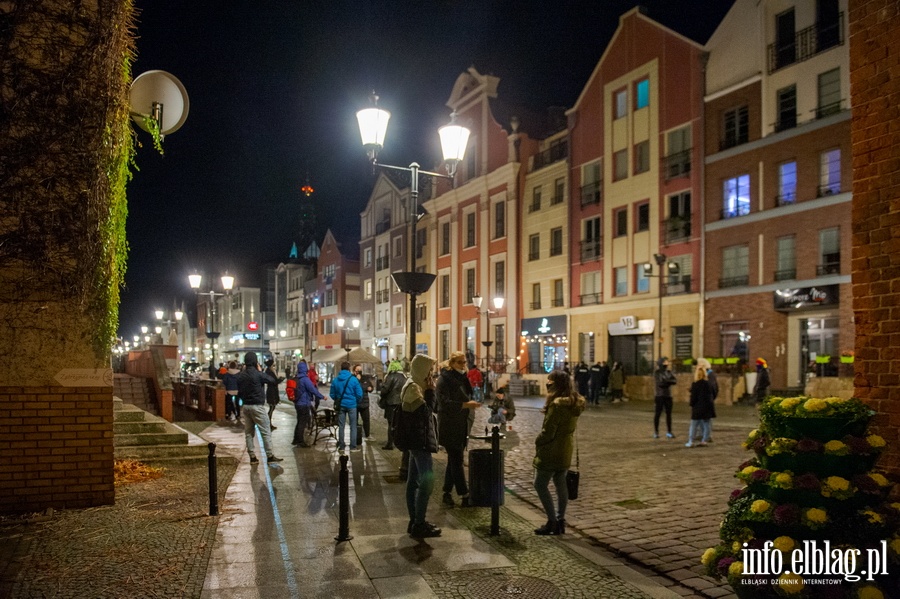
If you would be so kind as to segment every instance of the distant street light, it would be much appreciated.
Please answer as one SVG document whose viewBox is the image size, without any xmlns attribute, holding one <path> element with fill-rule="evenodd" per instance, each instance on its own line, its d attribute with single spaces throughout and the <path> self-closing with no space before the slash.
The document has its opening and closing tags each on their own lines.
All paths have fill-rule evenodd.
<svg viewBox="0 0 900 599">
<path fill-rule="evenodd" d="M 486 340 L 481 343 L 486 349 L 486 358 L 485 365 L 487 369 L 491 370 L 490 353 L 490 349 L 493 344 L 490 337 L 490 315 L 499 313 L 503 306 L 505 301 L 503 297 L 494 297 L 492 300 L 495 310 L 486 309 L 481 311 L 482 302 L 484 298 L 478 294 L 472 297 L 473 304 L 475 305 L 477 313 L 486 317 Z"/>
<path fill-rule="evenodd" d="M 215 360 L 216 350 L 218 346 L 215 342 L 221 333 L 210 328 L 215 326 L 217 311 L 216 298 L 230 296 L 234 283 L 234 277 L 226 274 L 221 277 L 223 292 L 215 292 L 212 288 L 207 292 L 203 292 L 199 291 L 202 281 L 202 276 L 196 273 L 189 276 L 189 281 L 192 288 L 198 296 L 208 295 L 211 315 L 207 320 L 206 333 L 206 337 L 213 341 L 211 356 L 211 364 L 215 364 Z"/>
<path fill-rule="evenodd" d="M 419 218 L 418 193 L 419 175 L 445 179 L 453 183 L 457 165 L 464 157 L 470 132 L 466 127 L 456 124 L 456 113 L 451 113 L 451 122 L 439 129 L 443 156 L 448 174 L 421 171 L 418 163 L 412 162 L 407 168 L 378 163 L 377 154 L 384 144 L 390 112 L 377 107 L 378 96 L 372 93 L 373 106 L 359 111 L 357 115 L 362 143 L 366 149 L 373 167 L 410 173 L 410 198 L 408 268 L 407 272 L 394 272 L 392 276 L 399 289 L 409 295 L 408 343 L 410 362 L 416 353 L 416 296 L 427 292 L 436 277 L 434 273 L 416 272 L 415 263 L 416 237 L 416 225 Z"/>
<path fill-rule="evenodd" d="M 667 256 L 663 254 L 654 254 L 654 260 L 659 268 L 659 272 L 653 274 L 653 264 L 648 262 L 643 265 L 644 275 L 647 277 L 653 277 L 658 278 L 658 320 L 655 327 L 657 335 L 657 352 L 651 362 L 651 376 L 655 367 L 656 359 L 663 357 L 662 348 L 663 341 L 662 334 L 662 300 L 665 289 L 664 277 L 671 275 L 677 275 L 680 271 L 680 267 L 678 263 L 674 262 L 667 262 Z M 665 270 L 662 265 L 666 266 Z"/>
<path fill-rule="evenodd" d="M 336 319 L 336 323 L 341 331 L 341 346 L 347 353 L 347 362 L 350 358 L 350 352 L 352 348 L 350 345 L 351 340 L 346 333 L 354 331 L 358 331 L 360 323 L 359 318 L 353 318 L 351 321 L 351 326 L 344 327 L 346 321 L 343 317 Z M 359 344 L 359 338 L 355 339 Z"/>
</svg>

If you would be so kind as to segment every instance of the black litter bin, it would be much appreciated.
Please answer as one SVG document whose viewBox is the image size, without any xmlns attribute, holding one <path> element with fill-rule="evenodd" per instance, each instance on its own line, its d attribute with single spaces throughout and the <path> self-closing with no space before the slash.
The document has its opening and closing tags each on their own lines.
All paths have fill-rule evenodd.
<svg viewBox="0 0 900 599">
<path fill-rule="evenodd" d="M 491 481 L 491 471 L 492 449 L 475 449 L 469 451 L 469 477 L 470 499 L 471 505 L 479 507 L 491 507 L 492 497 L 498 497 L 500 506 L 504 504 L 504 490 L 505 486 L 504 467 L 504 451 L 500 450 L 500 458 L 498 478 L 497 482 Z"/>
</svg>

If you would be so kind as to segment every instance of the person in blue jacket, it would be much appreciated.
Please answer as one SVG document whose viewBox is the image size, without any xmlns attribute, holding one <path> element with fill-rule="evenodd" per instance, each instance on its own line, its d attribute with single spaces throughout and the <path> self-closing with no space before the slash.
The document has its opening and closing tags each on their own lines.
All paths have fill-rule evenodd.
<svg viewBox="0 0 900 599">
<path fill-rule="evenodd" d="M 350 451 L 356 451 L 360 449 L 357 445 L 357 412 L 358 402 L 362 399 L 363 393 L 360 382 L 351 372 L 351 363 L 345 360 L 341 365 L 341 371 L 332 382 L 330 394 L 335 403 L 335 408 L 338 412 L 338 448 L 342 453 L 345 449 L 344 434 L 344 429 L 348 416 L 350 421 Z"/>
<path fill-rule="evenodd" d="M 313 402 L 313 398 L 320 400 L 325 399 L 308 377 L 308 363 L 302 359 L 297 368 L 296 387 L 294 397 L 294 404 L 297 415 L 297 421 L 294 432 L 293 445 L 301 447 L 310 447 L 305 438 L 306 431 L 309 427 Z"/>
</svg>

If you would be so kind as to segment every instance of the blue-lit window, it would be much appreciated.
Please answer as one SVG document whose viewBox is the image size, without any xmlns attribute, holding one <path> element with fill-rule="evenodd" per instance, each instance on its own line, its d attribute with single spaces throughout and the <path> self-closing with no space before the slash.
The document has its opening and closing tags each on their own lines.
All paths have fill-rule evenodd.
<svg viewBox="0 0 900 599">
<path fill-rule="evenodd" d="M 793 161 L 779 165 L 779 191 L 778 204 L 781 205 L 792 203 L 796 200 L 797 182 L 797 163 Z"/>
<path fill-rule="evenodd" d="M 623 296 L 627 295 L 628 284 L 627 279 L 627 267 L 618 267 L 614 269 L 615 283 L 615 296 Z"/>
<path fill-rule="evenodd" d="M 643 79 L 636 84 L 635 88 L 636 102 L 635 109 L 637 110 L 649 106 L 649 79 Z"/>
<path fill-rule="evenodd" d="M 725 180 L 723 188 L 723 195 L 724 199 L 723 208 L 723 218 L 730 218 L 739 216 L 749 214 L 750 210 L 750 182 L 749 175 L 746 174 Z"/>
<path fill-rule="evenodd" d="M 643 264 L 635 264 L 636 288 L 636 293 L 645 293 L 649 292 L 650 288 L 649 278 L 646 275 Z"/>
</svg>

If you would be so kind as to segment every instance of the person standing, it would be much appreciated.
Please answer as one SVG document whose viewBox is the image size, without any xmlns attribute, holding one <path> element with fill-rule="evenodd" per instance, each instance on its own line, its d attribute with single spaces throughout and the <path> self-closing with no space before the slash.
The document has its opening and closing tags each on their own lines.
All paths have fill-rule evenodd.
<svg viewBox="0 0 900 599">
<path fill-rule="evenodd" d="M 586 398 L 589 394 L 589 390 L 590 370 L 586 363 L 582 360 L 576 365 L 574 376 L 575 384 L 579 394 Z"/>
<path fill-rule="evenodd" d="M 369 393 L 374 390 L 374 386 L 371 376 L 363 374 L 362 365 L 358 364 L 354 366 L 354 374 L 359 382 L 362 390 L 362 396 L 357 405 L 358 421 L 360 425 L 357 429 L 357 446 L 362 445 L 362 438 L 370 438 L 370 400 Z"/>
<path fill-rule="evenodd" d="M 308 376 L 308 367 L 305 360 L 301 360 L 297 368 L 297 374 L 294 380 L 296 384 L 293 401 L 297 416 L 292 445 L 303 447 L 311 447 L 306 441 L 306 432 L 310 425 L 313 402 L 317 400 L 321 400 L 325 398 L 312 383 Z"/>
<path fill-rule="evenodd" d="M 756 359 L 757 377 L 754 392 L 755 402 L 758 404 L 765 400 L 768 394 L 768 390 L 771 384 L 770 375 L 766 360 L 760 357 Z"/>
<path fill-rule="evenodd" d="M 401 393 L 403 386 L 406 382 L 407 378 L 402 372 L 402 364 L 397 360 L 392 360 L 388 367 L 388 371 L 381 388 L 379 403 L 383 409 L 385 418 L 388 424 L 388 435 L 387 442 L 382 448 L 386 450 L 390 450 L 394 448 L 392 424 L 394 412 L 401 403 Z"/>
<path fill-rule="evenodd" d="M 621 364 L 615 361 L 610 372 L 608 384 L 611 399 L 611 403 L 618 403 L 623 401 L 625 378 L 624 371 Z"/>
<path fill-rule="evenodd" d="M 280 400 L 279 385 L 284 379 L 278 377 L 274 367 L 274 360 L 269 359 L 265 361 L 266 367 L 265 373 L 277 382 L 273 383 L 267 383 L 266 396 L 266 401 L 268 405 L 268 415 L 270 422 L 270 426 L 271 430 L 277 430 L 272 421 L 272 417 L 277 406 Z"/>
<path fill-rule="evenodd" d="M 600 381 L 602 370 L 602 365 L 599 360 L 590 367 L 589 388 L 589 395 L 588 399 L 590 404 L 599 405 L 600 389 Z"/>
<path fill-rule="evenodd" d="M 533 463 L 535 470 L 534 487 L 547 516 L 547 523 L 533 532 L 538 535 L 558 535 L 565 533 L 565 516 L 568 500 L 568 490 L 566 482 L 567 471 L 571 464 L 574 447 L 574 434 L 576 430 L 578 418 L 585 408 L 586 400 L 573 389 L 568 374 L 559 370 L 554 370 L 548 376 L 547 390 L 548 394 L 543 409 L 544 417 L 541 431 L 535 439 L 536 454 Z M 558 497 L 556 507 L 548 486 L 552 479 Z"/>
<path fill-rule="evenodd" d="M 484 378 L 481 371 L 473 364 L 466 373 L 466 376 L 472 389 L 473 400 L 480 401 L 484 399 L 483 388 Z"/>
<path fill-rule="evenodd" d="M 665 357 L 661 357 L 657 363 L 658 367 L 654 375 L 655 389 L 654 438 L 659 438 L 659 421 L 663 410 L 665 410 L 667 431 L 666 437 L 670 439 L 676 438 L 672 432 L 672 423 L 671 418 L 673 403 L 671 389 L 677 382 L 675 375 L 669 368 L 669 360 Z"/>
<path fill-rule="evenodd" d="M 226 419 L 233 422 L 238 422 L 240 418 L 240 408 L 238 400 L 237 378 L 236 377 L 240 370 L 236 361 L 230 361 L 223 379 L 223 384 L 225 388 L 225 403 Z"/>
<path fill-rule="evenodd" d="M 464 453 L 467 443 L 470 411 L 479 407 L 479 403 L 472 400 L 472 389 L 466 374 L 466 360 L 464 352 L 453 352 L 449 360 L 449 368 L 442 372 L 436 384 L 436 398 L 438 417 L 438 442 L 447 452 L 447 463 L 443 488 L 443 503 L 448 506 L 455 506 L 451 493 L 454 486 L 464 508 L 469 506 L 469 495 L 464 468 Z"/>
<path fill-rule="evenodd" d="M 714 409 L 712 388 L 709 382 L 706 369 L 699 365 L 695 370 L 695 379 L 690 388 L 691 419 L 689 428 L 688 441 L 684 446 L 689 447 L 694 447 L 694 436 L 699 428 L 702 435 L 701 440 L 697 445 L 706 446 L 709 440 L 710 432 L 710 420 L 715 416 Z"/>
<path fill-rule="evenodd" d="M 717 376 L 710 363 L 706 358 L 699 358 L 696 366 L 701 367 L 705 370 L 712 395 L 712 419 L 716 418 L 715 407 L 715 403 L 719 390 L 717 380 Z M 695 431 L 695 436 L 690 440 L 702 440 L 702 430 L 699 429 Z M 709 427 L 707 438 L 704 440 L 708 443 L 712 442 L 711 431 L 711 419 L 708 426 Z"/>
<path fill-rule="evenodd" d="M 270 422 L 266 407 L 266 395 L 263 386 L 267 384 L 277 384 L 277 379 L 272 378 L 262 370 L 255 352 L 250 351 L 245 354 L 244 360 L 245 368 L 237 375 L 238 395 L 243 404 L 243 413 L 245 437 L 246 444 L 251 464 L 257 464 L 258 460 L 256 456 L 254 443 L 255 431 L 258 427 L 262 438 L 263 447 L 269 463 L 283 461 L 274 455 L 271 442 Z"/>
<path fill-rule="evenodd" d="M 351 372 L 351 363 L 345 360 L 341 365 L 341 371 L 332 382 L 330 395 L 336 402 L 335 408 L 338 412 L 338 451 L 343 452 L 345 448 L 344 435 L 345 424 L 349 416 L 350 432 L 350 451 L 356 451 L 360 449 L 357 444 L 357 406 L 362 397 L 363 391 L 358 379 Z"/>
<path fill-rule="evenodd" d="M 436 359 L 423 354 L 416 354 L 410 364 L 410 377 L 401 390 L 401 402 L 396 420 L 397 424 L 396 439 L 398 447 L 409 454 L 409 462 L 406 493 L 406 500 L 409 518 L 407 533 L 413 538 L 437 537 L 441 535 L 441 529 L 426 521 L 427 506 L 434 487 L 433 454 L 438 452 L 438 446 L 435 416 L 436 405 L 434 380 L 432 372 Z"/>
</svg>

